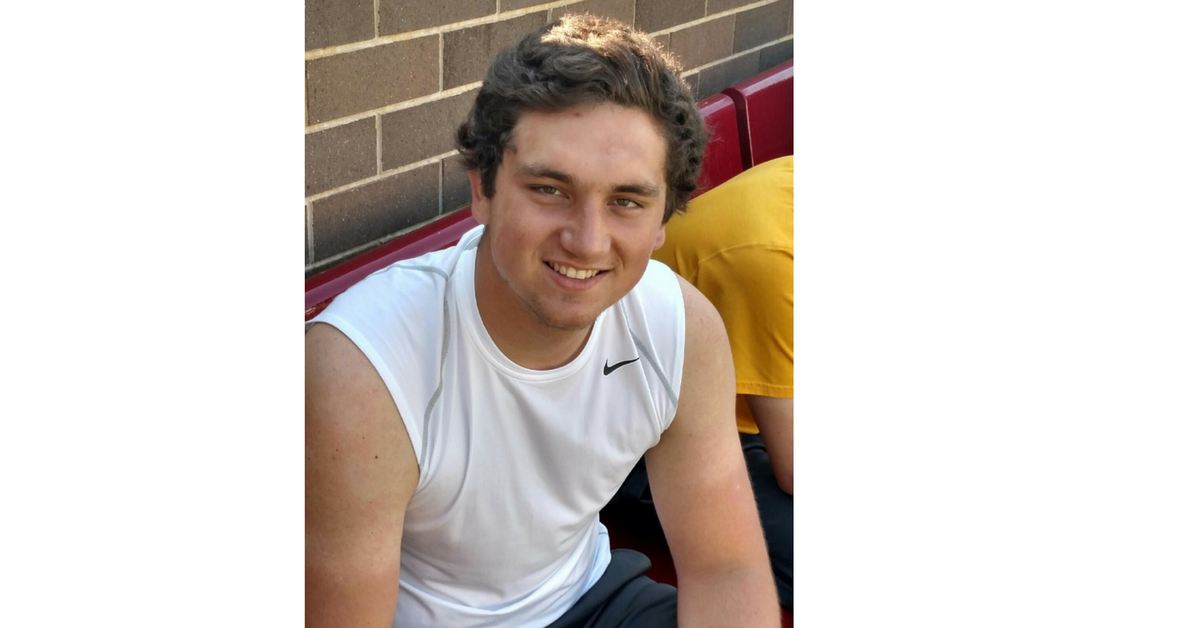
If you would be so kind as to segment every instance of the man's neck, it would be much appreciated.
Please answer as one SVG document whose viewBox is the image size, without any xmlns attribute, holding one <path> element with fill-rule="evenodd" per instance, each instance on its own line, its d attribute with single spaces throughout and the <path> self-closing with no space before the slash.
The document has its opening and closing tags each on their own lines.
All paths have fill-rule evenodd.
<svg viewBox="0 0 1200 628">
<path fill-rule="evenodd" d="M 492 261 L 490 243 L 485 235 L 476 252 L 474 286 L 479 315 L 486 331 L 500 351 L 513 362 L 528 369 L 547 370 L 562 366 L 573 360 L 584 349 L 592 329 L 568 330 L 552 327 L 540 320 L 527 305 L 518 299 L 499 275 Z"/>
</svg>

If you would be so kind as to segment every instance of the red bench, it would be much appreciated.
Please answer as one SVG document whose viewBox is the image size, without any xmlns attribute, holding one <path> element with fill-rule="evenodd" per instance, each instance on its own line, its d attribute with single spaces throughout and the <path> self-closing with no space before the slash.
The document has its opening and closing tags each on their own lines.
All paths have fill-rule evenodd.
<svg viewBox="0 0 1200 628">
<path fill-rule="evenodd" d="M 722 93 L 730 96 L 736 107 L 742 150 L 743 169 L 793 153 L 793 62 L 789 61 L 726 89 Z"/>
<path fill-rule="evenodd" d="M 697 188 L 692 198 L 717 186 L 740 173 L 744 170 L 738 116 L 734 100 L 725 94 L 716 94 L 701 101 L 697 105 L 710 131 L 710 135 L 700 173 L 697 180 Z"/>
</svg>

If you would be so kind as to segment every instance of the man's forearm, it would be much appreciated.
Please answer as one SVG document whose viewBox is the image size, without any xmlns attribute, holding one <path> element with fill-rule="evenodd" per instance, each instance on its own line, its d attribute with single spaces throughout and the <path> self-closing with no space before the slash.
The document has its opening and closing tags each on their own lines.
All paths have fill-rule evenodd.
<svg viewBox="0 0 1200 628">
<path fill-rule="evenodd" d="M 747 395 L 746 400 L 757 424 L 769 457 L 773 472 L 781 489 L 790 495 L 793 494 L 793 412 L 794 406 L 792 398 L 773 398 L 751 395 Z"/>
<path fill-rule="evenodd" d="M 751 565 L 741 565 L 721 570 L 714 569 L 693 574 L 679 573 L 678 615 L 680 628 L 753 627 L 775 628 L 780 625 L 779 605 L 772 576 L 768 567 Z"/>
</svg>

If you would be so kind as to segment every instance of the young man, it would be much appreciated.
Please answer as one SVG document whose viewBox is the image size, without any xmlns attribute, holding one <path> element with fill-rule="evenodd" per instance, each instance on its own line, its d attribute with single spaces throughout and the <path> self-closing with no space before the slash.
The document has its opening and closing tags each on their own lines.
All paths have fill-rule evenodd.
<svg viewBox="0 0 1200 628">
<path fill-rule="evenodd" d="M 765 535 L 781 605 L 792 608 L 793 562 L 793 263 L 793 158 L 788 155 L 753 167 L 690 202 L 688 212 L 667 224 L 665 244 L 652 255 L 697 288 L 719 311 L 732 347 L 737 390 L 736 421 Z M 638 464 L 607 511 L 618 522 L 638 529 L 651 538 L 662 535 L 643 464 Z"/>
<path fill-rule="evenodd" d="M 715 309 L 696 290 L 649 256 L 663 241 L 665 224 L 694 188 L 706 137 L 701 118 L 677 70 L 647 37 L 611 20 L 565 16 L 498 55 L 457 138 L 472 184 L 472 213 L 483 226 L 467 233 L 456 247 L 382 269 L 343 294 L 317 317 L 306 333 L 306 607 L 310 626 L 672 626 L 779 626 L 779 615 L 764 543 L 736 433 L 728 419 L 734 408 L 733 368 L 727 337 Z M 611 549 L 598 513 L 643 453 L 677 571 L 679 592 L 641 576 L 649 564 L 639 553 Z"/>
</svg>

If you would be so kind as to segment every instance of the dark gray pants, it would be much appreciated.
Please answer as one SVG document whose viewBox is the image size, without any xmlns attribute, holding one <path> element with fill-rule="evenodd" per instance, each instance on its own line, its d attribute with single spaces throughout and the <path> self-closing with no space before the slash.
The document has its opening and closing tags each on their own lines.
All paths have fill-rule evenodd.
<svg viewBox="0 0 1200 628">
<path fill-rule="evenodd" d="M 674 628 L 677 624 L 677 590 L 672 586 L 655 582 L 643 575 L 650 567 L 650 560 L 641 553 L 626 549 L 613 549 L 611 562 L 602 576 L 567 613 L 551 624 L 548 628 Z"/>
</svg>

